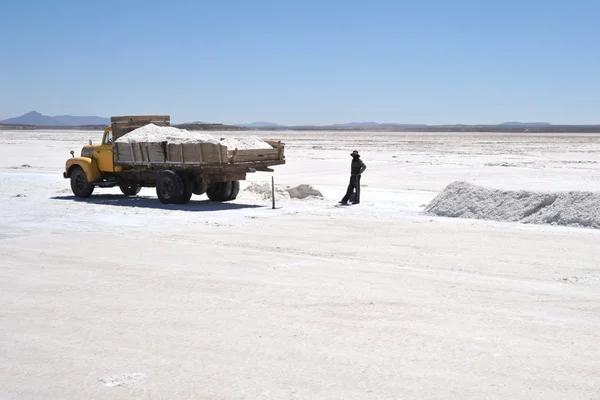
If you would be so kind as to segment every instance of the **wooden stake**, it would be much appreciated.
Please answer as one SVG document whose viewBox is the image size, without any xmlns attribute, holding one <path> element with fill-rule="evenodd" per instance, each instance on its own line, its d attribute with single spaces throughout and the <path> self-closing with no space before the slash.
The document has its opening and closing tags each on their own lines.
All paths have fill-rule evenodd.
<svg viewBox="0 0 600 400">
<path fill-rule="evenodd" d="M 272 174 L 272 209 L 275 209 L 275 196 L 274 181 L 274 177 Z"/>
</svg>

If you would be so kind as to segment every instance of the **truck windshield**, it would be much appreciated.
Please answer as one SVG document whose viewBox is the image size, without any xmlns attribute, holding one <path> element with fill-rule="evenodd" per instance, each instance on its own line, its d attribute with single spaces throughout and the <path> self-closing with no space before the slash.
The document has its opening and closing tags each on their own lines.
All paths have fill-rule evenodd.
<svg viewBox="0 0 600 400">
<path fill-rule="evenodd" d="M 107 145 L 111 145 L 112 143 L 112 131 L 110 131 L 106 134 L 104 144 Z"/>
</svg>

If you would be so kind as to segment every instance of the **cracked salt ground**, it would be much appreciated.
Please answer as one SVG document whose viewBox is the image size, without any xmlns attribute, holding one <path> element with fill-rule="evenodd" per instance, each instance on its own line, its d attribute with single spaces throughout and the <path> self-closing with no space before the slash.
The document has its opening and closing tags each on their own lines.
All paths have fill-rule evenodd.
<svg viewBox="0 0 600 400">
<path fill-rule="evenodd" d="M 596 190 L 600 182 L 600 164 L 569 164 L 562 168 L 507 168 L 484 166 L 517 151 L 523 160 L 549 165 L 558 160 L 600 161 L 600 142 L 597 135 L 442 134 L 346 132 L 258 132 L 259 137 L 286 142 L 287 163 L 273 173 L 277 187 L 289 188 L 310 182 L 325 198 L 279 201 L 275 211 L 261 193 L 241 192 L 234 204 L 214 206 L 200 195 L 187 207 L 164 207 L 156 200 L 154 188 L 144 188 L 138 197 L 144 207 L 135 207 L 115 187 L 89 201 L 74 201 L 69 193 L 69 181 L 62 178 L 65 159 L 99 131 L 0 131 L 0 144 L 6 150 L 0 160 L 0 327 L 0 399 L 261 399 L 265 398 L 356 399 L 596 399 L 600 390 L 598 375 L 600 355 L 600 285 L 592 280 L 600 275 L 600 230 L 427 216 L 418 205 L 430 203 L 451 181 L 462 181 L 497 189 L 549 193 Z M 346 191 L 350 150 L 360 149 L 367 165 L 362 205 L 341 210 L 328 207 Z M 250 174 L 243 187 L 272 180 L 270 174 Z M 494 136 L 493 153 L 481 144 Z M 535 215 L 560 205 L 560 197 Z M 239 135 L 235 132 L 217 132 L 215 138 Z M 429 159 L 439 160 L 443 167 L 426 165 Z M 305 151 L 313 146 L 324 147 L 313 155 Z M 410 163 L 392 163 L 392 154 Z M 31 169 L 9 169 L 27 163 Z M 137 372 L 148 376 L 134 381 Z M 532 202 L 523 212 L 541 204 Z"/>
<path fill-rule="evenodd" d="M 98 378 L 98 381 L 105 386 L 110 387 L 122 386 L 126 386 L 138 381 L 144 380 L 147 376 L 143 373 L 125 373 L 121 374 L 112 375 L 107 377 Z"/>
<path fill-rule="evenodd" d="M 595 275 L 581 276 L 574 276 L 558 278 L 556 280 L 561 282 L 575 284 L 592 285 L 596 285 L 600 284 L 600 274 Z"/>
</svg>

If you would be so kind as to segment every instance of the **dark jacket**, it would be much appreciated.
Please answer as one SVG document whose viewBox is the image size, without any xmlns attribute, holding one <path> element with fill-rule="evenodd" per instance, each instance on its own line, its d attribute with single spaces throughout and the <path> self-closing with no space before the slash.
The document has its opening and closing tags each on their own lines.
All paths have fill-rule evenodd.
<svg viewBox="0 0 600 400">
<path fill-rule="evenodd" d="M 361 175 L 364 171 L 366 168 L 366 166 L 362 160 L 358 157 L 354 157 L 351 163 L 351 174 L 352 176 Z"/>
</svg>

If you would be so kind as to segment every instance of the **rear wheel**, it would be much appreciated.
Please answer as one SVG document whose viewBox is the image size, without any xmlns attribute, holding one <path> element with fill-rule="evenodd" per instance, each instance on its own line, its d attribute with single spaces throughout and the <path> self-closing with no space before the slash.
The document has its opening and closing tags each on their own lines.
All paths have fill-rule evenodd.
<svg viewBox="0 0 600 400">
<path fill-rule="evenodd" d="M 93 184 L 89 183 L 87 177 L 85 173 L 81 167 L 77 166 L 71 173 L 71 187 L 73 194 L 77 197 L 81 198 L 85 198 L 90 197 L 94 190 Z"/>
<path fill-rule="evenodd" d="M 185 204 L 189 202 L 193 193 L 194 187 L 194 183 L 192 179 L 187 175 L 182 173 L 177 174 L 182 181 L 183 185 L 182 196 L 174 203 L 179 204 Z"/>
<path fill-rule="evenodd" d="M 201 195 L 205 193 L 207 189 L 207 185 L 202 178 L 198 179 L 194 179 L 194 187 L 193 194 L 200 195 Z"/>
<path fill-rule="evenodd" d="M 176 204 L 183 197 L 184 183 L 180 176 L 170 169 L 159 172 L 156 183 L 156 194 L 162 204 Z"/>
<path fill-rule="evenodd" d="M 134 184 L 125 183 L 121 183 L 120 182 L 119 187 L 121 191 L 124 195 L 129 196 L 137 195 L 141 189 L 141 186 Z"/>
<path fill-rule="evenodd" d="M 211 201 L 216 201 L 221 202 L 234 200 L 236 199 L 240 189 L 240 185 L 239 181 L 230 181 L 226 182 L 222 182 L 214 183 L 209 186 L 207 190 L 207 195 Z"/>
<path fill-rule="evenodd" d="M 240 182 L 238 181 L 232 181 L 231 184 L 232 184 L 232 188 L 231 193 L 229 197 L 229 200 L 234 200 L 236 199 L 240 189 Z"/>
<path fill-rule="evenodd" d="M 231 182 L 217 182 L 209 185 L 206 193 L 208 197 L 211 201 L 223 202 L 229 200 L 229 196 L 231 195 L 232 186 Z"/>
</svg>

